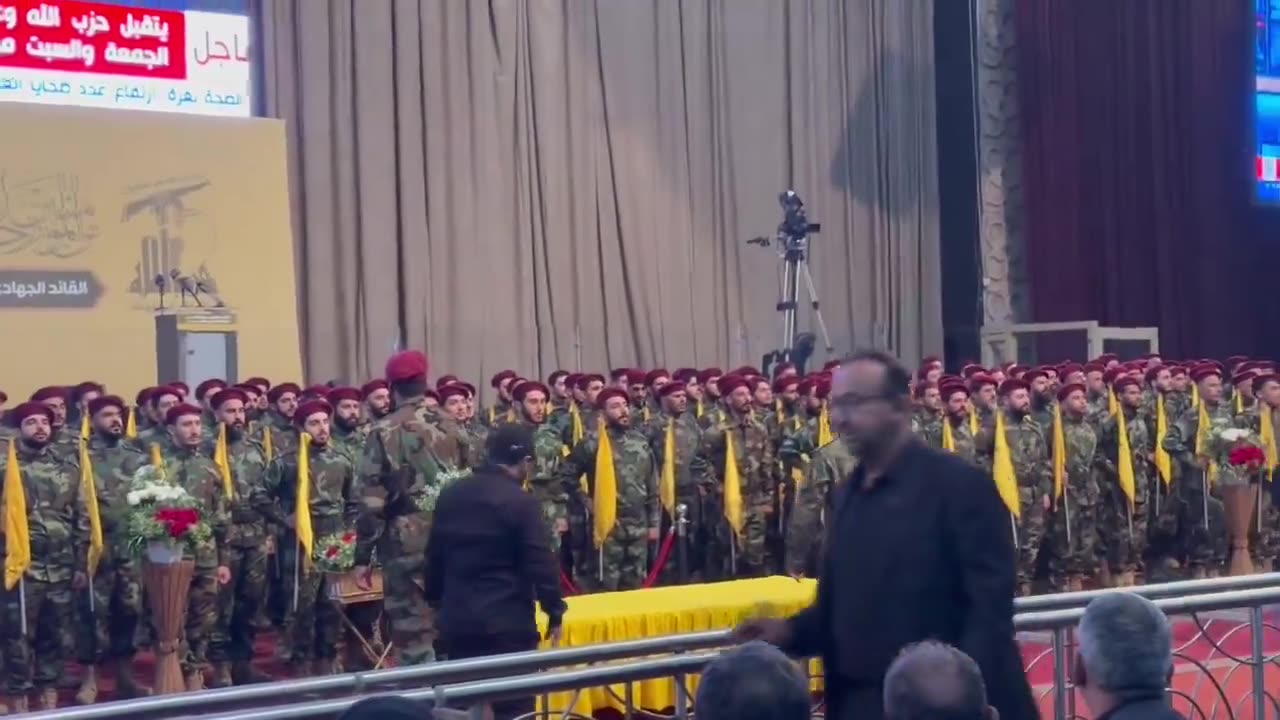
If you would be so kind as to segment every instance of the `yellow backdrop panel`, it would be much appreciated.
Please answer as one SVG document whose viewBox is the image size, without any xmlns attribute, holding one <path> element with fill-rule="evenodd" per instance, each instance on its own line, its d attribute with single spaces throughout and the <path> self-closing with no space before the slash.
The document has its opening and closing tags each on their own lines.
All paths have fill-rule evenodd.
<svg viewBox="0 0 1280 720">
<path fill-rule="evenodd" d="M 239 376 L 264 375 L 277 380 L 301 378 L 283 123 L 274 120 L 211 118 L 155 113 L 7 104 L 0 111 L 0 135 L 9 139 L 0 161 L 0 344 L 0 388 L 16 398 L 42 385 L 98 380 L 124 395 L 157 382 L 154 315 L 161 306 L 182 316 L 183 324 L 237 332 Z"/>
</svg>

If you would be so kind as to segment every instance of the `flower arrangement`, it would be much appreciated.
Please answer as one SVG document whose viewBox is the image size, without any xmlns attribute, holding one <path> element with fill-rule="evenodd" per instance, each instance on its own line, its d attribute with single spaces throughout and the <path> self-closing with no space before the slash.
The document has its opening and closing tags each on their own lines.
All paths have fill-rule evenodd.
<svg viewBox="0 0 1280 720">
<path fill-rule="evenodd" d="M 1261 448 L 1250 444 L 1241 444 L 1231 449 L 1229 453 L 1229 464 L 1234 467 L 1246 470 L 1251 473 L 1259 471 L 1265 466 L 1267 461 L 1265 453 Z"/>
<path fill-rule="evenodd" d="M 471 470 L 467 469 L 456 470 L 452 469 L 443 471 L 437 474 L 435 484 L 426 486 L 420 489 L 415 498 L 415 503 L 418 510 L 425 513 L 430 513 L 434 511 L 436 504 L 443 489 L 453 482 L 469 475 Z"/>
<path fill-rule="evenodd" d="M 126 519 L 128 549 L 138 556 L 150 545 L 157 544 L 175 548 L 181 545 L 192 550 L 211 541 L 212 531 L 202 517 L 196 500 L 185 490 L 166 481 L 158 469 L 151 465 L 146 465 L 135 472 L 125 496 L 128 507 Z"/>
<path fill-rule="evenodd" d="M 313 557 L 317 570 L 328 573 L 339 573 L 349 571 L 354 565 L 354 559 L 357 540 L 357 532 L 350 530 L 329 534 L 319 539 L 314 548 Z"/>
</svg>

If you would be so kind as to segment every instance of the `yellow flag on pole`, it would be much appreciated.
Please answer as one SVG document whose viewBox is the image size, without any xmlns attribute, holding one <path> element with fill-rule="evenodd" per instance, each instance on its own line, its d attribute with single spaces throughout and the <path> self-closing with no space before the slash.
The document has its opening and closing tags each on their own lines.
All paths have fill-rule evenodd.
<svg viewBox="0 0 1280 720">
<path fill-rule="evenodd" d="M 1122 407 L 1117 415 L 1118 449 L 1117 468 L 1119 485 L 1122 491 L 1129 500 L 1130 512 L 1134 509 L 1136 494 L 1136 480 L 1132 452 L 1127 430 L 1127 421 Z"/>
<path fill-rule="evenodd" d="M 733 428 L 725 428 L 724 484 L 724 514 L 735 534 L 741 538 L 745 523 L 740 472 L 737 461 Z"/>
<path fill-rule="evenodd" d="M 1160 476 L 1167 487 L 1172 483 L 1172 460 L 1170 455 L 1164 447 L 1164 441 L 1168 433 L 1168 420 L 1165 408 L 1165 395 L 1157 390 L 1156 413 L 1156 420 L 1155 465 Z"/>
<path fill-rule="evenodd" d="M 1065 434 L 1060 403 L 1054 405 L 1052 429 L 1052 466 L 1054 486 L 1054 498 L 1059 499 L 1063 496 L 1065 488 L 1065 477 L 1066 451 Z"/>
<path fill-rule="evenodd" d="M 222 483 L 225 497 L 229 500 L 234 497 L 234 485 L 230 465 L 226 423 L 219 423 L 219 429 L 214 451 L 214 462 L 218 469 Z"/>
<path fill-rule="evenodd" d="M 1198 459 L 1207 457 L 1207 447 L 1212 423 L 1204 403 L 1200 401 L 1198 405 L 1197 430 L 1195 441 L 1195 454 Z M 1217 480 L 1217 463 L 1210 458 L 1208 466 L 1204 473 L 1207 484 L 1211 485 Z"/>
<path fill-rule="evenodd" d="M 996 413 L 993 464 L 993 478 L 999 493 L 1009 510 L 1016 518 L 1020 518 L 1020 504 L 1016 474 L 1013 467 L 1011 451 L 1006 438 L 1004 412 L 998 409 Z"/>
<path fill-rule="evenodd" d="M 956 453 L 956 448 L 953 429 L 949 417 L 942 417 L 942 448 L 949 453 Z"/>
<path fill-rule="evenodd" d="M 81 485 L 81 491 L 85 499 L 85 504 L 90 526 L 90 541 L 88 551 L 87 571 L 90 578 L 94 576 L 104 549 L 104 538 L 102 522 L 96 489 L 96 480 L 87 443 L 82 441 L 80 445 Z"/>
<path fill-rule="evenodd" d="M 1259 399 L 1258 406 L 1260 418 L 1260 438 L 1266 458 L 1266 477 L 1268 481 L 1272 480 L 1275 469 L 1280 463 L 1280 454 L 1278 450 L 1271 408 Z"/>
<path fill-rule="evenodd" d="M 313 560 L 314 536 L 312 525 L 310 502 L 311 488 L 310 455 L 311 436 L 306 432 L 300 434 L 297 465 L 297 487 L 295 509 L 295 531 L 303 552 L 304 562 L 307 567 L 311 566 Z"/>
<path fill-rule="evenodd" d="M 601 548 L 616 524 L 617 502 L 617 482 L 611 440 L 602 414 L 599 423 L 599 437 L 595 459 L 593 503 L 593 531 L 595 546 Z"/>
<path fill-rule="evenodd" d="M 128 410 L 125 431 L 125 436 L 130 439 L 136 439 L 137 435 L 136 408 L 130 407 Z"/>
<path fill-rule="evenodd" d="M 16 452 L 17 438 L 8 441 L 7 461 L 4 479 L 4 527 L 6 542 L 5 571 L 4 585 L 7 590 L 12 590 L 24 576 L 32 561 L 25 489 L 21 479 L 21 473 Z"/>
<path fill-rule="evenodd" d="M 663 462 L 659 487 L 660 500 L 663 506 L 674 519 L 675 515 L 676 495 L 676 455 L 677 449 L 674 418 L 669 418 L 667 425 L 664 444 Z"/>
</svg>

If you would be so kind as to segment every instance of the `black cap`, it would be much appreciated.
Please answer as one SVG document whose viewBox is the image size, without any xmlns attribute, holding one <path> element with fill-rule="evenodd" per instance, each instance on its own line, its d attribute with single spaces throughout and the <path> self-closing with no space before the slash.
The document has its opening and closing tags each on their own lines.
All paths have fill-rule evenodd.
<svg viewBox="0 0 1280 720">
<path fill-rule="evenodd" d="M 488 462 L 493 464 L 510 466 L 519 464 L 527 458 L 533 457 L 534 451 L 533 430 L 529 427 L 520 423 L 509 423 L 500 425 L 491 431 L 488 437 L 486 449 Z"/>
</svg>

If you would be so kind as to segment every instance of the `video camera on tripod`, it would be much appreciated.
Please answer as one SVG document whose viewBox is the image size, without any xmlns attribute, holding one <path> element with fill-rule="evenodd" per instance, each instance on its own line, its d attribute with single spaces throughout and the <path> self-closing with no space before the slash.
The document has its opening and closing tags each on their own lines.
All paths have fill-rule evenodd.
<svg viewBox="0 0 1280 720">
<path fill-rule="evenodd" d="M 780 274 L 780 298 L 776 308 L 782 315 L 782 343 L 779 349 L 765 354 L 762 359 L 762 367 L 767 373 L 771 365 L 782 362 L 792 362 L 802 371 L 815 346 L 812 333 L 797 334 L 797 316 L 799 284 L 803 281 L 821 334 L 829 355 L 834 351 L 820 308 L 820 303 L 808 266 L 809 235 L 821 232 L 821 224 L 809 222 L 803 200 L 794 190 L 788 189 L 777 196 L 784 215 L 774 238 L 763 236 L 751 239 L 746 242 L 768 248 L 776 242 L 778 255 L 782 263 Z"/>
</svg>

